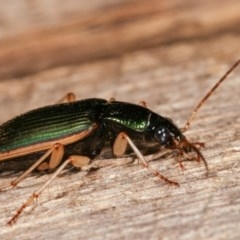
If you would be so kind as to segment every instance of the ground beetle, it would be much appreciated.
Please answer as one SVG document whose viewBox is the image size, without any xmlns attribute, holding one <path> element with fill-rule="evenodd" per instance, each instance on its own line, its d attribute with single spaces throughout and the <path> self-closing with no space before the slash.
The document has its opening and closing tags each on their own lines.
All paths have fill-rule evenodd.
<svg viewBox="0 0 240 240">
<path fill-rule="evenodd" d="M 171 119 L 161 116 L 149 110 L 144 102 L 139 105 L 116 101 L 112 99 L 108 101 L 101 99 L 88 99 L 79 101 L 75 101 L 75 95 L 70 93 L 60 100 L 57 104 L 44 107 L 33 110 L 16 117 L 0 126 L 0 171 L 19 170 L 24 170 L 22 175 L 10 183 L 10 186 L 14 187 L 31 172 L 35 170 L 46 170 L 57 169 L 45 184 L 30 196 L 30 198 L 22 205 L 8 223 L 10 225 L 14 223 L 25 208 L 30 205 L 63 169 L 70 164 L 77 168 L 89 164 L 91 160 L 98 156 L 106 143 L 110 143 L 114 155 L 119 156 L 124 154 L 128 145 L 142 162 L 143 166 L 147 168 L 151 173 L 168 183 L 178 185 L 177 182 L 170 180 L 159 172 L 150 167 L 137 147 L 137 143 L 149 144 L 150 143 L 168 149 L 177 151 L 179 157 L 178 161 L 181 167 L 183 158 L 190 158 L 188 153 L 192 152 L 196 153 L 195 160 L 204 162 L 207 172 L 208 166 L 206 161 L 199 149 L 203 144 L 189 142 L 183 134 L 188 128 L 191 122 L 199 109 L 219 85 L 240 62 L 240 60 L 235 63 L 213 87 L 199 103 L 194 109 L 187 122 L 184 128 L 180 130 Z M 3 190 L 5 186 L 0 189 Z"/>
</svg>

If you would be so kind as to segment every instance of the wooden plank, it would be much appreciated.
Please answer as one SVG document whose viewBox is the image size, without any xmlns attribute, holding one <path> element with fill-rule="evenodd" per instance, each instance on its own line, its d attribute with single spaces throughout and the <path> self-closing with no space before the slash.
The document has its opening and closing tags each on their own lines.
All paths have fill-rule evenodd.
<svg viewBox="0 0 240 240">
<path fill-rule="evenodd" d="M 186 162 L 184 172 L 180 169 L 173 156 L 166 156 L 155 161 L 150 161 L 151 166 L 159 170 L 170 178 L 179 181 L 180 187 L 172 187 L 154 178 L 144 169 L 136 164 L 125 164 L 132 159 L 127 158 L 120 160 L 113 159 L 95 161 L 103 166 L 96 171 L 89 173 L 83 171 L 78 173 L 68 172 L 60 177 L 41 195 L 35 208 L 29 208 L 21 217 L 15 226 L 9 227 L 5 225 L 7 221 L 26 198 L 46 181 L 50 175 L 36 175 L 28 177 L 19 188 L 0 193 L 0 239 L 67 239 L 131 239 L 238 239 L 240 235 L 239 227 L 240 217 L 239 190 L 240 124 L 239 95 L 240 83 L 239 79 L 240 69 L 238 68 L 218 90 L 201 110 L 186 135 L 189 140 L 206 142 L 206 148 L 202 151 L 208 162 L 211 175 L 206 179 L 203 165 L 192 162 Z M 97 57 L 92 61 L 62 62 L 62 67 L 56 67 L 57 54 L 43 53 L 38 63 L 38 55 L 30 55 L 37 49 L 33 48 L 25 56 L 32 56 L 33 65 L 40 65 L 46 60 L 46 68 L 36 68 L 28 66 L 29 60 L 25 62 L 26 73 L 20 75 L 18 65 L 14 63 L 8 73 L 16 78 L 0 82 L 0 106 L 2 107 L 1 122 L 30 109 L 53 103 L 68 91 L 74 91 L 79 98 L 100 97 L 108 99 L 113 96 L 120 100 L 132 102 L 147 101 L 152 109 L 162 115 L 171 117 L 179 127 L 183 126 L 193 107 L 216 81 L 240 55 L 239 34 L 236 27 L 238 21 L 231 20 L 234 15 L 222 10 L 222 17 L 217 14 L 212 16 L 201 10 L 201 16 L 206 18 L 205 26 L 215 21 L 217 27 L 219 22 L 226 23 L 223 29 L 219 23 L 219 31 L 215 31 L 214 25 L 205 35 L 206 28 L 192 29 L 193 37 L 177 38 L 173 41 L 170 33 L 169 44 L 158 45 L 154 40 L 140 47 L 132 47 L 124 50 L 125 43 L 118 53 L 110 57 Z M 224 1 L 211 1 L 200 6 L 186 1 L 187 8 L 175 8 L 176 13 L 193 13 L 198 9 L 219 9 L 221 5 L 228 9 L 238 6 Z M 9 42 L 9 46 L 18 46 L 17 39 L 23 43 L 29 34 L 25 32 L 25 38 L 18 35 Z M 14 176 L 1 174 L 1 185 L 9 182 Z M 139 29 L 143 22 L 139 20 L 138 25 L 134 17 L 129 23 Z M 170 16 L 169 10 L 163 9 L 156 15 Z M 166 32 L 162 32 L 158 37 L 168 42 Z M 188 27 L 192 24 L 185 14 Z M 46 38 L 54 33 L 46 31 Z M 56 62 L 49 65 L 47 60 Z M 35 74 L 29 75 L 31 68 Z M 8 76 L 1 73 L 2 79 Z M 67 32 L 66 28 L 58 31 Z M 102 51 L 100 44 L 97 51 Z M 94 58 L 93 52 L 88 54 Z M 145 1 L 139 1 L 140 6 Z M 135 37 L 135 44 L 139 43 Z"/>
</svg>

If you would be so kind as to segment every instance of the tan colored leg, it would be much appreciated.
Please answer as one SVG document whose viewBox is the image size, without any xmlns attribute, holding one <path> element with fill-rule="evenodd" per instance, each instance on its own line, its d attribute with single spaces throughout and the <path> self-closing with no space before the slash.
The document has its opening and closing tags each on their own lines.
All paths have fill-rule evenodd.
<svg viewBox="0 0 240 240">
<path fill-rule="evenodd" d="M 194 143 L 190 143 L 186 141 L 184 144 L 184 141 L 182 147 L 188 146 L 192 153 L 195 153 L 195 156 L 191 155 L 190 154 L 190 153 L 185 151 L 180 145 L 177 149 L 179 153 L 179 157 L 178 161 L 181 167 L 183 168 L 182 161 L 183 158 L 189 160 L 196 160 L 198 162 L 202 161 L 204 163 L 206 171 L 206 176 L 208 176 L 209 168 L 208 169 L 208 164 L 206 160 L 202 154 L 199 149 L 202 147 L 204 147 L 204 143 L 198 143 L 200 142 Z M 181 142 L 180 144 L 182 144 Z M 182 156 L 182 160 L 181 158 Z"/>
<path fill-rule="evenodd" d="M 121 139 L 126 139 L 127 142 L 140 160 L 141 160 L 142 164 L 150 173 L 164 181 L 169 184 L 173 184 L 174 185 L 179 186 L 179 183 L 175 181 L 171 180 L 170 180 L 166 177 L 162 175 L 159 171 L 154 170 L 146 161 L 144 157 L 141 153 L 136 146 L 128 136 L 127 134 L 122 132 L 118 135 L 114 144 L 113 152 L 114 154 L 122 152 L 121 141 L 124 141 Z M 120 144 L 119 142 L 118 138 L 119 140 L 120 138 Z M 119 143 L 119 147 L 118 145 Z M 119 150 L 120 148 L 120 152 Z"/>
<path fill-rule="evenodd" d="M 182 162 L 181 156 L 180 154 L 177 158 L 177 161 L 180 166 L 181 169 L 184 170 L 184 166 Z"/>
<path fill-rule="evenodd" d="M 1 186 L 0 189 L 2 191 L 10 187 L 14 188 L 15 187 L 25 178 L 33 171 L 36 169 L 41 170 L 53 169 L 59 165 L 62 159 L 64 151 L 63 145 L 58 143 L 57 143 L 48 150 L 32 165 L 18 177 L 5 186 Z M 51 154 L 51 157 L 49 163 L 45 162 L 44 162 Z"/>
<path fill-rule="evenodd" d="M 72 102 L 76 101 L 76 97 L 74 93 L 70 92 L 68 93 L 56 102 L 56 104 L 67 102 Z"/>
<path fill-rule="evenodd" d="M 113 102 L 117 100 L 113 97 L 112 97 L 107 101 L 109 102 Z"/>
<path fill-rule="evenodd" d="M 113 152 L 115 156 L 121 156 L 125 153 L 127 146 L 127 140 L 124 136 L 123 134 L 119 134 L 115 140 L 113 146 Z"/>
<path fill-rule="evenodd" d="M 72 156 L 65 160 L 54 173 L 38 190 L 33 193 L 23 205 L 19 208 L 14 216 L 9 220 L 7 224 L 11 225 L 15 223 L 18 218 L 24 210 L 27 207 L 32 204 L 33 201 L 37 199 L 46 187 L 57 177 L 68 164 L 72 164 L 74 166 L 81 167 L 85 165 L 89 164 L 90 160 L 88 157 L 82 156 Z"/>
<path fill-rule="evenodd" d="M 44 162 L 47 158 L 49 156 L 54 153 L 54 156 L 57 157 L 56 151 L 57 152 L 59 151 L 59 147 L 60 149 L 61 147 L 63 152 L 63 146 L 61 144 L 57 143 L 52 147 L 45 153 L 31 166 L 20 176 L 14 180 L 10 182 L 10 186 L 15 187 L 34 170 Z M 59 164 L 62 159 L 61 160 L 61 155 L 58 155 L 59 159 L 56 158 L 54 161 L 56 166 L 57 162 Z M 2 188 L 9 187 L 9 185 L 4 187 Z M 54 160 L 50 160 L 50 162 L 52 161 Z"/>
<path fill-rule="evenodd" d="M 51 157 L 49 163 L 49 167 L 47 168 L 52 169 L 53 169 L 57 167 L 60 163 L 63 157 L 64 152 L 64 148 L 62 144 L 56 143 L 54 146 L 54 150 L 51 155 Z"/>
<path fill-rule="evenodd" d="M 144 101 L 140 101 L 139 104 L 141 106 L 147 108 L 149 108 L 147 103 Z"/>
</svg>

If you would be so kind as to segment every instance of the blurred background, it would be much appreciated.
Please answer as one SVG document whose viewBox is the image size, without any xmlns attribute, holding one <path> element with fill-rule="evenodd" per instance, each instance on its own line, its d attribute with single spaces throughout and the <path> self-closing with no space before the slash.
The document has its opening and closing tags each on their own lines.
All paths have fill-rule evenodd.
<svg viewBox="0 0 240 240">
<path fill-rule="evenodd" d="M 54 103 L 69 91 L 75 92 L 78 98 L 99 97 L 108 99 L 114 97 L 120 100 L 138 103 L 142 100 L 146 100 L 154 111 L 170 117 L 180 126 L 184 124 L 193 106 L 216 81 L 240 56 L 240 0 L 203 0 L 199 1 L 187 0 L 95 0 L 88 1 L 66 0 L 7 0 L 0 0 L 0 89 L 1 123 L 14 116 L 30 109 Z M 208 183 L 206 188 L 200 181 L 198 187 L 193 186 L 191 190 L 180 190 L 175 193 L 176 201 L 169 199 L 165 203 L 168 209 L 154 210 L 156 200 L 162 207 L 164 199 L 175 192 L 168 186 L 161 192 L 158 183 L 152 196 L 146 184 L 154 184 L 150 179 L 148 183 L 133 179 L 130 185 L 118 183 L 118 185 L 127 188 L 122 192 L 131 191 L 134 183 L 136 198 L 141 201 L 140 193 L 154 201 L 152 206 L 141 204 L 140 215 L 149 220 L 148 224 L 137 223 L 139 211 L 130 216 L 133 224 L 138 230 L 138 234 L 132 231 L 134 237 L 146 239 L 151 235 L 154 239 L 158 239 L 160 233 L 166 233 L 169 239 L 211 239 L 232 239 L 230 235 L 239 236 L 234 224 L 239 221 L 239 203 L 237 209 L 228 210 L 219 217 L 217 207 L 204 223 L 204 229 L 200 229 L 198 220 L 199 214 L 194 212 L 199 206 L 199 199 L 208 201 L 208 193 L 219 192 L 218 198 L 219 202 L 213 206 L 231 205 L 233 197 L 239 195 L 239 191 L 231 190 L 233 194 L 229 201 L 221 198 L 226 196 L 224 188 L 215 185 L 217 181 Z M 217 143 L 222 143 L 231 152 L 239 143 L 239 95 L 240 83 L 239 78 L 225 83 L 224 90 L 219 91 L 199 115 L 195 122 L 199 128 L 195 128 L 194 136 L 204 136 L 210 150 L 216 149 Z M 123 216 L 109 224 L 115 229 L 109 236 L 116 236 L 122 228 L 126 229 L 126 233 L 122 232 L 119 236 L 129 238 L 132 227 L 123 225 L 128 222 Z M 96 218 L 95 226 L 91 221 L 87 224 L 82 216 L 81 228 L 74 222 L 78 229 L 94 226 L 102 233 L 101 225 L 109 219 L 107 210 L 104 219 Z M 4 234 L 5 240 L 20 234 L 38 235 L 38 231 L 28 232 L 20 231 Z M 183 218 L 186 224 L 179 220 L 178 211 L 181 207 L 180 214 L 188 210 L 188 206 L 192 206 L 193 212 Z M 120 211 L 123 215 L 134 209 L 137 201 L 130 202 L 131 209 L 124 208 Z M 223 166 L 217 161 L 209 168 L 227 169 L 228 165 Z M 57 226 L 51 235 L 63 237 L 58 231 L 65 227 Z M 111 200 L 108 205 L 119 200 L 118 208 L 125 202 L 125 198 Z M 145 214 L 152 211 L 151 220 L 141 213 L 146 206 Z M 194 204 L 187 202 L 195 199 L 192 195 L 187 195 L 192 191 L 197 196 Z M 217 157 L 221 148 L 208 155 Z M 216 228 L 226 232 L 223 238 Z M 225 182 L 228 176 L 225 171 L 222 176 Z M 237 68 L 233 75 L 239 76 L 240 72 Z M 36 227 L 43 232 L 44 226 Z M 237 159 L 233 156 L 231 164 Z M 117 186 L 116 179 L 112 186 Z M 31 222 L 27 217 L 25 221 Z M 237 183 L 232 179 L 231 183 Z M 95 199 L 101 199 L 98 195 Z M 146 179 L 145 174 L 142 180 Z M 181 199 L 185 199 L 181 204 Z"/>
<path fill-rule="evenodd" d="M 170 1 L 164 0 L 138 0 L 94 1 L 58 0 L 46 1 L 40 0 L 12 1 L 1 1 L 0 16 L 0 80 L 15 77 L 21 77 L 56 67 L 89 62 L 109 58 L 120 57 L 127 53 L 145 49 L 157 49 L 180 42 L 184 43 L 196 41 L 204 43 L 208 39 L 217 39 L 222 40 L 224 36 L 238 35 L 240 30 L 240 13 L 240 3 L 236 0 L 223 1 L 219 0 L 204 0 L 200 2 L 188 0 L 174 0 Z M 216 57 L 223 57 L 227 50 L 232 55 L 230 42 L 228 40 L 222 49 L 215 49 Z M 202 53 L 208 51 L 208 45 L 203 46 L 200 51 L 196 53 L 194 57 L 199 58 Z M 180 58 L 176 52 L 172 58 Z"/>
</svg>

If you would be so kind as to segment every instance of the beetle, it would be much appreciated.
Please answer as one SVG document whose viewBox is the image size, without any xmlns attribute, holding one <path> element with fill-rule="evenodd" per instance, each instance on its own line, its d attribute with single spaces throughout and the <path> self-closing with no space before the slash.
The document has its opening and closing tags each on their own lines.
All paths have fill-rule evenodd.
<svg viewBox="0 0 240 240">
<path fill-rule="evenodd" d="M 13 171 L 25 170 L 17 179 L 11 181 L 10 186 L 14 187 L 34 170 L 55 170 L 49 179 L 35 192 L 31 195 L 28 199 L 17 211 L 13 217 L 9 220 L 8 224 L 12 225 L 17 219 L 26 207 L 29 206 L 65 167 L 70 164 L 77 168 L 80 168 L 88 164 L 101 153 L 104 146 L 109 143 L 112 149 L 113 155 L 120 156 L 124 154 L 128 145 L 142 162 L 143 166 L 147 168 L 149 172 L 168 183 L 179 186 L 178 182 L 169 179 L 150 166 L 138 148 L 139 143 L 148 145 L 149 144 L 168 149 L 177 151 L 179 157 L 178 161 L 181 167 L 183 158 L 190 158 L 189 153 L 194 152 L 196 161 L 203 161 L 207 172 L 208 168 L 207 162 L 199 149 L 204 143 L 190 143 L 183 133 L 189 128 L 191 122 L 202 105 L 240 62 L 239 59 L 209 91 L 193 110 L 183 129 L 179 129 L 171 119 L 162 116 L 148 109 L 146 103 L 143 102 L 139 105 L 126 102 L 121 102 L 114 99 L 108 100 L 94 98 L 76 101 L 74 93 L 69 93 L 56 104 L 47 106 L 33 110 L 18 116 L 4 123 L 0 127 L 0 171 L 4 171 L 15 170 Z"/>
</svg>

